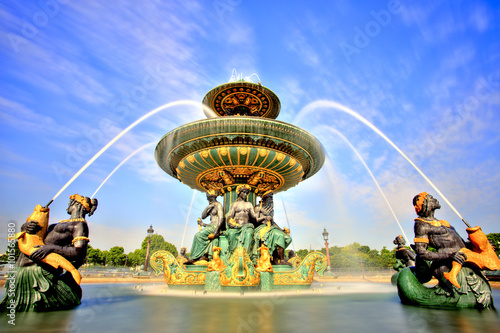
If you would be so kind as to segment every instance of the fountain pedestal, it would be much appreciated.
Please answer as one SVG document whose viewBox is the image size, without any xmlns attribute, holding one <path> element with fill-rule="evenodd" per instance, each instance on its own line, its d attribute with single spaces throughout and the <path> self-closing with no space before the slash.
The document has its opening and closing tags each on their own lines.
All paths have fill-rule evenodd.
<svg viewBox="0 0 500 333">
<path fill-rule="evenodd" d="M 273 272 L 258 272 L 255 268 L 243 247 L 239 247 L 232 255 L 224 269 L 220 271 L 207 271 L 207 265 L 185 265 L 178 262 L 170 252 L 164 251 L 158 251 L 153 254 L 150 260 L 150 265 L 155 271 L 157 275 L 163 273 L 167 284 L 171 289 L 239 292 L 244 291 L 264 291 L 291 290 L 309 288 L 316 273 L 322 276 L 327 266 L 326 256 L 320 252 L 312 252 L 306 256 L 299 266 L 295 267 L 284 265 L 272 265 Z"/>
</svg>

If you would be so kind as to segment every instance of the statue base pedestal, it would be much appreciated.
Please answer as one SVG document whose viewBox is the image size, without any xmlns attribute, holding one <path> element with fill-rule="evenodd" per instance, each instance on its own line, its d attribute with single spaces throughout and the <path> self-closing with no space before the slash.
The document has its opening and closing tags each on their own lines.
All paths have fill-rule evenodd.
<svg viewBox="0 0 500 333">
<path fill-rule="evenodd" d="M 297 266 L 281 265 L 272 265 L 273 272 L 258 272 L 244 248 L 238 247 L 226 261 L 223 257 L 225 267 L 218 271 L 207 272 L 207 266 L 191 265 L 184 265 L 179 263 L 172 254 L 166 251 L 157 251 L 151 256 L 150 263 L 157 275 L 163 272 L 167 285 L 172 289 L 232 292 L 267 291 L 309 289 L 316 271 L 322 277 L 327 265 L 325 255 L 319 252 L 313 252 L 309 254 Z"/>
<path fill-rule="evenodd" d="M 273 289 L 273 272 L 260 272 L 261 279 L 260 284 L 260 290 L 263 291 L 272 291 Z"/>
<path fill-rule="evenodd" d="M 219 279 L 220 274 L 221 273 L 216 271 L 206 272 L 206 277 L 204 289 L 206 291 L 220 291 L 222 290 Z"/>
</svg>

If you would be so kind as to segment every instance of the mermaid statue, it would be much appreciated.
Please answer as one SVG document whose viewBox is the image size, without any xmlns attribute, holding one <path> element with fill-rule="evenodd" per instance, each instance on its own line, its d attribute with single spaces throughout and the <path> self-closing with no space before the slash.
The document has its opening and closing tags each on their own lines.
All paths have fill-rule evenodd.
<svg viewBox="0 0 500 333">
<path fill-rule="evenodd" d="M 392 268 L 397 271 L 391 278 L 391 283 L 396 286 L 397 276 L 400 271 L 406 267 L 410 267 L 415 265 L 415 253 L 411 250 L 405 247 L 406 242 L 402 235 L 398 235 L 393 242 L 397 246 L 395 255 L 396 259 L 396 263 Z"/>
<path fill-rule="evenodd" d="M 437 199 L 425 192 L 414 197 L 413 202 L 417 216 L 414 226 L 415 240 L 414 249 L 416 253 L 416 262 L 414 267 L 407 267 L 400 271 L 397 277 L 398 293 L 403 304 L 428 307 L 451 308 L 494 308 L 491 287 L 481 270 L 486 269 L 491 270 L 500 268 L 500 261 L 494 252 L 480 227 L 466 228 L 469 235 L 469 242 L 464 241 L 448 221 L 435 219 L 435 211 L 441 207 Z M 424 286 L 433 278 L 437 279 L 437 285 L 430 287 Z"/>
<path fill-rule="evenodd" d="M 75 194 L 71 196 L 67 210 L 70 218 L 48 226 L 49 208 L 37 205 L 33 213 L 21 227 L 21 232 L 16 235 L 19 248 L 21 252 L 15 266 L 15 271 L 9 274 L 15 275 L 8 283 L 13 283 L 12 288 L 14 292 L 6 294 L 0 305 L 0 313 L 15 306 L 15 312 L 38 311 L 52 311 L 72 308 L 80 304 L 82 291 L 79 285 L 81 277 L 77 270 L 84 262 L 86 257 L 89 231 L 85 216 L 93 214 L 98 204 L 97 200 Z"/>
</svg>

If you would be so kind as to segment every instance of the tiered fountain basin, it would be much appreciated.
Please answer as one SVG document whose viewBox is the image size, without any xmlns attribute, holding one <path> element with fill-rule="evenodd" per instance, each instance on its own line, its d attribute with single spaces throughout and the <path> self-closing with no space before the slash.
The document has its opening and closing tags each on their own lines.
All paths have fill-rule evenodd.
<svg viewBox="0 0 500 333">
<path fill-rule="evenodd" d="M 196 121 L 177 128 L 166 134 L 156 146 L 155 157 L 158 164 L 165 172 L 192 188 L 203 192 L 214 189 L 224 194 L 226 211 L 233 200 L 228 200 L 227 193 L 234 193 L 237 185 L 246 184 L 253 188 L 249 200 L 254 202 L 255 195 L 271 190 L 275 193 L 287 190 L 315 174 L 323 165 L 325 157 L 324 149 L 319 141 L 306 131 L 285 122 L 248 116 L 233 116 L 229 117 L 219 117 Z"/>
</svg>

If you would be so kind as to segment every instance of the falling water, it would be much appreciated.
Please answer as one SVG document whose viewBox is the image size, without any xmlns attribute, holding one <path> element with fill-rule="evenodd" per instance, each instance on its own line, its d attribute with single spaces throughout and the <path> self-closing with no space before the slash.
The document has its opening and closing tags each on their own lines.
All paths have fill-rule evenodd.
<svg viewBox="0 0 500 333">
<path fill-rule="evenodd" d="M 334 128 L 322 124 L 319 128 L 324 128 L 329 131 L 333 131 L 343 139 L 347 143 L 357 156 L 360 160 L 368 172 L 375 183 L 382 196 L 391 212 L 395 219 L 401 231 L 403 236 L 408 244 L 411 244 L 405 233 L 400 222 L 397 217 L 390 204 L 381 187 L 375 177 L 366 163 L 355 147 L 351 143 L 344 135 Z"/>
<path fill-rule="evenodd" d="M 451 203 L 439 190 L 423 172 L 390 140 L 387 136 L 371 123 L 366 119 L 351 109 L 339 103 L 333 101 L 325 100 L 318 100 L 307 105 L 301 110 L 295 119 L 294 123 L 298 123 L 302 119 L 308 114 L 312 112 L 317 108 L 333 108 L 344 112 L 349 114 L 357 119 L 369 127 L 380 136 L 385 140 L 409 162 L 415 169 L 429 184 L 443 199 L 468 227 L 470 227 L 469 225 L 455 207 Z"/>
<path fill-rule="evenodd" d="M 188 223 L 190 216 L 191 211 L 195 197 L 196 193 L 196 189 L 195 191 L 194 189 L 192 199 L 190 205 L 187 216 L 186 221 L 186 222 L 185 226 L 181 243 L 181 249 L 183 246 L 185 237 L 187 229 Z"/>
<path fill-rule="evenodd" d="M 186 105 L 201 106 L 204 112 L 207 117 L 216 117 L 216 113 L 207 106 L 201 103 L 193 101 L 187 100 L 181 100 L 179 101 L 171 102 L 163 105 L 149 112 L 137 120 L 126 128 L 116 136 L 89 160 L 55 195 L 46 206 L 49 206 L 66 188 L 102 154 L 119 139 L 129 131 L 137 125 L 146 119 L 155 114 L 167 108 L 182 105 Z"/>
<path fill-rule="evenodd" d="M 156 141 L 154 141 L 142 146 L 133 152 L 124 159 L 121 163 L 116 166 L 113 170 L 103 181 L 98 187 L 92 195 L 91 198 L 93 198 L 99 190 L 115 172 L 125 163 L 131 158 L 139 152 L 146 148 L 147 147 L 152 145 L 156 143 Z"/>
<path fill-rule="evenodd" d="M 284 210 L 285 216 L 287 222 L 288 228 L 290 230 L 290 234 L 291 232 L 290 225 L 286 210 L 285 204 L 284 202 L 283 195 L 279 196 L 281 197 L 282 205 Z M 295 251 L 295 247 L 294 246 L 293 239 L 292 242 L 292 246 L 294 251 Z"/>
</svg>

